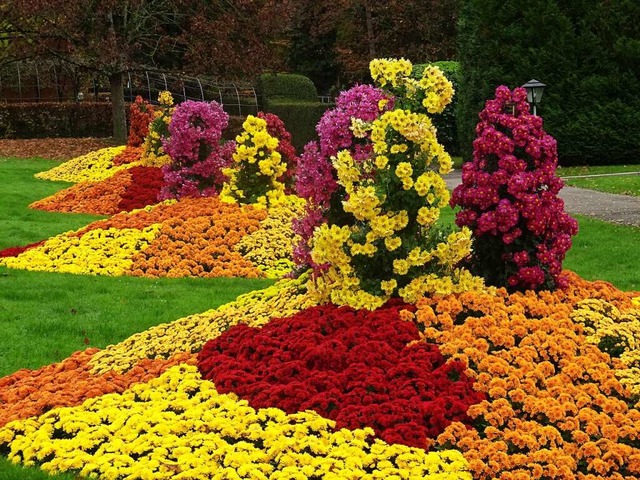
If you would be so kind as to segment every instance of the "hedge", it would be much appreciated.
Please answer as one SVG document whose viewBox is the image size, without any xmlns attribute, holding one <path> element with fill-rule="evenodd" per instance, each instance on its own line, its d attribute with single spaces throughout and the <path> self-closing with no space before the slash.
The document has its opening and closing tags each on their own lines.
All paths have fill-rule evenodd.
<svg viewBox="0 0 640 480">
<path fill-rule="evenodd" d="M 313 83 L 309 78 L 302 75 L 281 73 L 271 73 L 260 75 L 257 82 L 257 89 L 263 103 L 273 100 L 284 99 L 289 99 L 302 100 L 312 102 L 316 102 L 318 99 L 317 91 Z"/>
<path fill-rule="evenodd" d="M 459 98 L 459 124 L 462 152 L 465 159 L 470 160 L 478 115 L 486 101 L 494 96 L 497 85 L 517 87 L 534 78 L 548 85 L 536 113 L 543 118 L 545 130 L 557 140 L 560 165 L 640 163 L 640 64 L 637 60 L 640 53 L 640 39 L 637 20 L 640 16 L 640 2 L 629 0 L 614 2 L 603 2 L 599 0 L 584 0 L 580 2 L 549 2 L 542 0 L 464 0 L 461 4 L 458 27 L 458 59 L 461 65 L 461 94 Z"/>
<path fill-rule="evenodd" d="M 263 74 L 258 79 L 257 86 L 262 110 L 277 115 L 281 118 L 292 135 L 292 143 L 300 152 L 305 144 L 317 138 L 315 127 L 324 112 L 333 105 L 318 102 L 317 90 L 311 80 L 303 75 L 278 73 L 279 74 Z"/>
<path fill-rule="evenodd" d="M 112 135 L 112 119 L 111 104 L 103 102 L 70 102 L 66 103 L 48 102 L 40 103 L 14 103 L 0 104 L 0 137 L 7 138 L 35 138 L 58 137 L 108 137 Z"/>
<path fill-rule="evenodd" d="M 300 153 L 306 143 L 317 138 L 315 127 L 326 110 L 333 107 L 333 104 L 325 104 L 318 102 L 312 102 L 282 99 L 270 101 L 265 105 L 264 111 L 278 115 L 285 124 L 286 127 L 292 135 L 292 143 Z"/>
</svg>

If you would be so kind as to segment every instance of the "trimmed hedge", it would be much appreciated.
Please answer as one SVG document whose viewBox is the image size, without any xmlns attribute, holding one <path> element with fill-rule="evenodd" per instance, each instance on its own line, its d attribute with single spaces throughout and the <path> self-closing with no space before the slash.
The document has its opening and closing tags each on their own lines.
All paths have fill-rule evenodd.
<svg viewBox="0 0 640 480">
<path fill-rule="evenodd" d="M 280 74 L 263 74 L 258 79 L 257 88 L 260 98 L 262 111 L 278 115 L 292 135 L 292 143 L 300 152 L 305 144 L 317 137 L 315 127 L 325 111 L 334 106 L 330 104 L 325 104 L 318 102 L 317 90 L 311 80 L 303 75 L 278 73 Z"/>
<path fill-rule="evenodd" d="M 452 101 L 441 114 L 436 114 L 432 115 L 433 122 L 437 129 L 437 136 L 439 141 L 450 155 L 456 156 L 460 156 L 460 141 L 458 133 L 457 119 L 458 97 L 460 85 L 460 64 L 455 61 L 438 61 L 428 64 L 415 64 L 412 73 L 412 77 L 416 79 L 420 79 L 427 65 L 434 65 L 440 68 L 446 77 L 452 82 L 454 89 L 454 96 Z"/>
<path fill-rule="evenodd" d="M 258 76 L 257 89 L 261 97 L 263 103 L 273 100 L 282 99 L 291 99 L 315 102 L 318 100 L 318 96 L 317 91 L 313 83 L 309 78 L 302 75 L 282 73 L 271 73 Z"/>
<path fill-rule="evenodd" d="M 66 103 L 48 102 L 40 103 L 14 103 L 0 104 L 0 137 L 9 138 L 36 138 L 59 137 L 108 137 L 112 135 L 112 117 L 111 104 L 103 102 L 70 102 Z"/>
<path fill-rule="evenodd" d="M 283 99 L 268 102 L 264 111 L 275 114 L 284 122 L 286 127 L 292 133 L 292 143 L 300 153 L 306 143 L 317 138 L 315 127 L 326 110 L 333 107 L 333 104 L 325 104 L 318 102 L 308 102 L 297 100 L 291 100 Z"/>
</svg>

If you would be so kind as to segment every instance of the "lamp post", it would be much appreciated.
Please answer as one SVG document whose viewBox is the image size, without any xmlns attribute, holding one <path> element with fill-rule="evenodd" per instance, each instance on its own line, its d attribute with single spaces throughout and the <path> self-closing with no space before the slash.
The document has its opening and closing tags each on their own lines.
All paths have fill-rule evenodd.
<svg viewBox="0 0 640 480">
<path fill-rule="evenodd" d="M 537 113 L 536 108 L 540 102 L 543 94 L 544 89 L 546 85 L 537 80 L 533 79 L 521 86 L 526 89 L 527 95 L 527 100 L 533 107 L 533 113 L 534 117 Z"/>
</svg>

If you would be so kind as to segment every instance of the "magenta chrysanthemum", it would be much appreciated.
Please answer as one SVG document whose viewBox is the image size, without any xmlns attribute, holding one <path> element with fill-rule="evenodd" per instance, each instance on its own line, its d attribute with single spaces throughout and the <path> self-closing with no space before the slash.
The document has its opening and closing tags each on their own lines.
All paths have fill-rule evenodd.
<svg viewBox="0 0 640 480">
<path fill-rule="evenodd" d="M 563 286 L 562 262 L 571 244 L 571 237 L 577 233 L 577 222 L 564 211 L 564 202 L 557 196 L 564 183 L 556 175 L 557 157 L 556 140 L 544 131 L 542 119 L 530 114 L 525 90 L 517 87 L 512 93 L 505 85 L 496 89 L 496 98 L 487 102 L 476 130 L 478 136 L 474 143 L 474 159 L 463 166 L 462 184 L 454 190 L 450 205 L 462 207 L 456 218 L 457 225 L 471 227 L 474 235 L 473 269 L 491 284 L 517 289 L 551 289 Z"/>
</svg>

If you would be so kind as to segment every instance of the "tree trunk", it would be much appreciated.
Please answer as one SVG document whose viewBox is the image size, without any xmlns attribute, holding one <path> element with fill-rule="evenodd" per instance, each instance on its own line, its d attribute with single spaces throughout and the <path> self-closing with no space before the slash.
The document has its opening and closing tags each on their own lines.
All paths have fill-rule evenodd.
<svg viewBox="0 0 640 480">
<path fill-rule="evenodd" d="M 113 122 L 113 136 L 118 144 L 126 144 L 127 140 L 127 130 L 125 106 L 124 100 L 123 81 L 121 72 L 109 76 L 111 95 Z"/>
<path fill-rule="evenodd" d="M 372 15 L 371 4 L 369 0 L 365 0 L 364 4 L 367 34 L 367 42 L 368 42 L 370 61 L 376 58 L 375 38 L 375 34 L 373 26 L 373 20 Z"/>
</svg>

